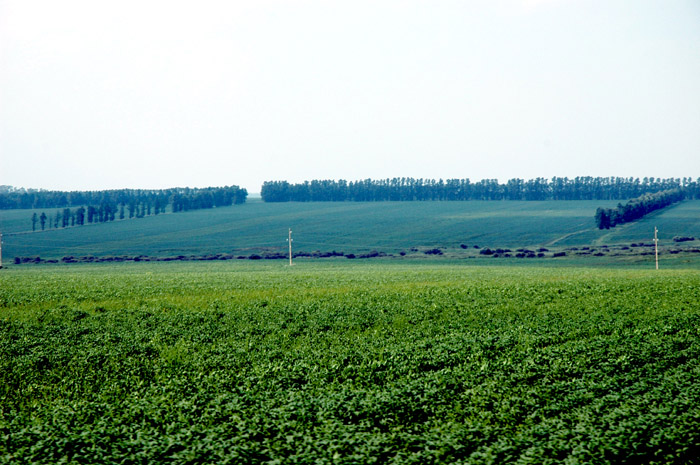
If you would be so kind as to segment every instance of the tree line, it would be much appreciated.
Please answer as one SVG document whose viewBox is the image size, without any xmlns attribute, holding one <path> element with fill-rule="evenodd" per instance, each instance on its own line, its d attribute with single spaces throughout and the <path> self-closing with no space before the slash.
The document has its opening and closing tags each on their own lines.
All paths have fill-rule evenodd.
<svg viewBox="0 0 700 465">
<path fill-rule="evenodd" d="M 516 178 L 500 184 L 496 179 L 485 179 L 474 183 L 467 179 L 418 179 L 402 177 L 398 178 L 375 180 L 369 179 L 356 181 L 336 180 L 313 180 L 295 184 L 284 181 L 267 181 L 261 187 L 261 197 L 264 202 L 353 201 L 430 201 L 485 200 L 617 200 L 633 198 L 649 193 L 659 192 L 671 189 L 682 189 L 687 198 L 700 198 L 700 178 L 659 178 L 587 177 L 568 178 L 564 177 L 540 178 L 525 180 Z"/>
<path fill-rule="evenodd" d="M 620 204 L 614 209 L 606 208 L 597 208 L 595 215 L 595 220 L 596 224 L 599 229 L 609 229 L 619 224 L 631 222 L 641 218 L 647 214 L 666 207 L 684 199 L 685 195 L 682 189 L 678 188 L 650 194 L 646 194 L 636 198 L 632 199 L 624 205 Z"/>
<path fill-rule="evenodd" d="M 39 226 L 42 230 L 61 227 L 65 228 L 69 226 L 82 226 L 87 223 L 102 223 L 116 220 L 118 218 L 121 220 L 128 218 L 142 218 L 148 215 L 157 215 L 165 212 L 166 204 L 160 205 L 156 204 L 136 203 L 114 205 L 106 203 L 96 206 L 82 206 L 75 209 L 67 208 L 56 210 L 55 214 L 46 215 L 46 213 L 42 211 L 40 215 L 35 212 L 32 216 L 32 231 L 36 231 Z"/>
<path fill-rule="evenodd" d="M 244 203 L 247 197 L 247 191 L 236 186 L 221 188 L 189 189 L 191 188 L 150 191 L 124 190 L 120 191 L 101 191 L 101 195 L 91 192 L 84 196 L 70 195 L 65 199 L 68 204 L 65 208 L 58 208 L 55 213 L 35 212 L 32 216 L 32 230 L 73 226 L 81 226 L 87 223 L 100 223 L 130 218 L 141 218 L 166 212 L 169 205 L 172 212 L 177 212 L 227 206 Z M 82 205 L 74 209 L 70 208 L 72 202 L 79 200 L 100 200 L 98 204 Z"/>
<path fill-rule="evenodd" d="M 248 194 L 246 189 L 235 186 L 196 188 L 176 188 L 153 190 L 122 189 L 118 190 L 86 191 L 55 191 L 36 189 L 15 188 L 10 186 L 0 186 L 0 209 L 46 209 L 76 207 L 91 205 L 97 207 L 101 206 L 122 207 L 136 211 L 137 206 L 154 211 L 164 212 L 166 206 L 173 205 L 173 211 L 183 211 L 245 203 Z"/>
</svg>

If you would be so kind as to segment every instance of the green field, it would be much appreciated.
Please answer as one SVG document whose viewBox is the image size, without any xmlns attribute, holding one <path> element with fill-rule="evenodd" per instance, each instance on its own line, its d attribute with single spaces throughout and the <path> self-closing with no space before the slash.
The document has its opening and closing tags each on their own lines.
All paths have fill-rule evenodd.
<svg viewBox="0 0 700 465">
<path fill-rule="evenodd" d="M 422 464 L 697 463 L 700 447 L 700 277 L 696 270 L 616 270 L 595 268 L 497 267 L 390 261 L 348 261 L 304 262 L 289 268 L 279 262 L 135 263 L 112 265 L 12 267 L 0 272 L 0 463 L 147 463 Z"/>
<path fill-rule="evenodd" d="M 4 235 L 3 251 L 6 263 L 16 256 L 60 259 L 65 256 L 146 256 L 163 257 L 183 255 L 230 254 L 236 256 L 268 252 L 286 253 L 287 228 L 294 230 L 294 248 L 298 251 L 333 251 L 360 254 L 375 250 L 391 254 L 438 247 L 459 252 L 460 244 L 488 247 L 566 247 L 586 245 L 626 244 L 634 242 L 651 242 L 654 225 L 659 226 L 661 243 L 669 244 L 674 236 L 686 235 L 700 237 L 700 201 L 689 201 L 653 214 L 637 222 L 623 225 L 608 231 L 595 229 L 593 218 L 597 206 L 612 207 L 616 202 L 572 201 L 518 202 L 514 201 L 330 203 L 290 203 L 274 204 L 253 201 L 239 206 L 164 215 L 31 233 L 31 211 L 0 211 L 0 227 Z"/>
</svg>

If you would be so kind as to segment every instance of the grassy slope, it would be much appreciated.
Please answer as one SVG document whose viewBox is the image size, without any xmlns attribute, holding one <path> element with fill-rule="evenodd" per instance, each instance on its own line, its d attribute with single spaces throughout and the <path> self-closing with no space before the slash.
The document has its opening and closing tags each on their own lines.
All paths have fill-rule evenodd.
<svg viewBox="0 0 700 465">
<path fill-rule="evenodd" d="M 346 253 L 363 253 L 374 249 L 393 253 L 413 247 L 457 247 L 461 244 L 500 247 L 562 246 L 650 241 L 654 225 L 658 225 L 661 239 L 668 242 L 675 235 L 700 235 L 700 201 L 691 201 L 651 215 L 643 220 L 607 231 L 599 231 L 593 227 L 593 215 L 597 206 L 614 206 L 616 202 L 585 201 L 575 202 L 454 202 L 300 203 L 267 204 L 253 201 L 245 205 L 218 209 L 163 215 L 141 219 L 32 233 L 23 233 L 31 227 L 31 211 L 0 211 L 0 226 L 5 234 L 4 257 L 40 255 L 44 258 L 58 258 L 68 255 L 138 255 L 167 256 L 216 253 L 247 254 L 264 250 L 285 251 L 288 227 L 293 228 L 295 250 L 342 251 Z"/>
</svg>

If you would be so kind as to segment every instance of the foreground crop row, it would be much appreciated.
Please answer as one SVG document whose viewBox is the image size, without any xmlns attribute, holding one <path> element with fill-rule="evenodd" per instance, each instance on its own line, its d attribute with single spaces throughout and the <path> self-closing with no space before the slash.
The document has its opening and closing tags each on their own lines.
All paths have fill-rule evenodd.
<svg viewBox="0 0 700 465">
<path fill-rule="evenodd" d="M 9 270 L 0 274 L 0 463 L 533 463 L 689 463 L 700 451 L 700 278 L 696 272 L 664 272 L 452 267 L 447 265 L 303 265 L 286 269 L 276 264 L 142 264 Z"/>
</svg>

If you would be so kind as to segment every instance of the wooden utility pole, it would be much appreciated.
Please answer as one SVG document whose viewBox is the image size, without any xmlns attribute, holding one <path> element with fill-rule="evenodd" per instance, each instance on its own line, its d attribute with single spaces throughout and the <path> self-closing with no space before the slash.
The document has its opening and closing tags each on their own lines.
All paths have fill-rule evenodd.
<svg viewBox="0 0 700 465">
<path fill-rule="evenodd" d="M 292 260 L 292 231 L 290 227 L 289 232 L 288 240 L 289 246 L 289 265 L 291 266 L 293 265 Z"/>
<path fill-rule="evenodd" d="M 659 268 L 658 255 L 658 239 L 657 235 L 658 231 L 657 227 L 655 226 L 654 234 L 655 252 L 656 270 L 660 269 Z"/>
<path fill-rule="evenodd" d="M 2 233 L 0 233 L 0 269 L 2 269 Z"/>
</svg>

